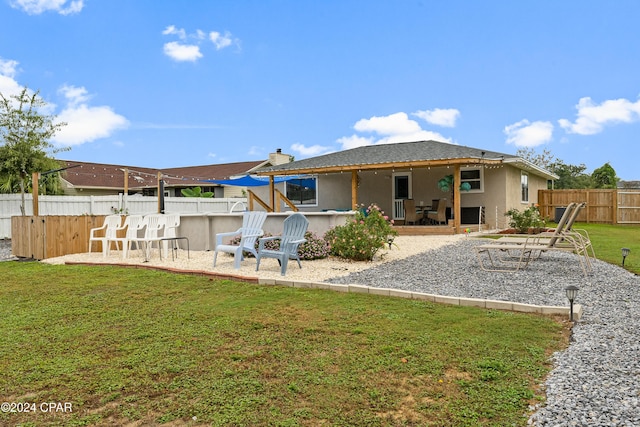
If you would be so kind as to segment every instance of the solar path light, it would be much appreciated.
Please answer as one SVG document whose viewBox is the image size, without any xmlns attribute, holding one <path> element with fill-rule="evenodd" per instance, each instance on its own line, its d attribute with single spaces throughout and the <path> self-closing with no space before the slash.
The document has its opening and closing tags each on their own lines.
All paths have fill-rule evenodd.
<svg viewBox="0 0 640 427">
<path fill-rule="evenodd" d="M 630 249 L 628 248 L 622 248 L 622 266 L 624 267 L 626 258 L 629 254 L 630 253 Z"/>
<path fill-rule="evenodd" d="M 575 286 L 571 285 L 565 288 L 567 298 L 568 298 L 570 305 L 570 321 L 574 321 L 573 315 L 573 311 L 574 301 L 577 296 L 577 294 L 579 290 L 580 289 Z"/>
</svg>

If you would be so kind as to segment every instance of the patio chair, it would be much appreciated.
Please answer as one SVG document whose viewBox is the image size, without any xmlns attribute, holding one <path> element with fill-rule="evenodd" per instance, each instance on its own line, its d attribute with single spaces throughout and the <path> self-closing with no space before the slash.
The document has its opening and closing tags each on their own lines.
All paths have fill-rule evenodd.
<svg viewBox="0 0 640 427">
<path fill-rule="evenodd" d="M 116 236 L 116 232 L 120 226 L 121 220 L 121 215 L 109 215 L 105 217 L 103 225 L 100 227 L 90 229 L 89 248 L 89 252 L 92 253 L 92 246 L 93 242 L 100 242 L 102 245 L 102 252 L 104 257 L 107 257 L 108 251 L 109 241 L 113 240 Z"/>
<path fill-rule="evenodd" d="M 144 216 L 142 221 L 139 223 L 138 230 L 144 230 L 142 237 L 137 233 L 129 239 L 128 244 L 136 243 L 137 246 L 141 242 L 144 253 L 145 262 L 149 261 L 154 242 L 155 242 L 160 252 L 161 249 L 160 243 L 165 224 L 165 217 L 161 214 L 149 214 Z"/>
<path fill-rule="evenodd" d="M 437 204 L 437 210 L 433 211 L 428 211 L 427 216 L 427 220 L 433 223 L 441 224 L 447 222 L 446 213 L 446 199 L 440 199 Z"/>
<path fill-rule="evenodd" d="M 505 271 L 514 272 L 526 267 L 531 261 L 537 259 L 544 252 L 557 250 L 574 252 L 577 256 L 585 277 L 592 267 L 589 250 L 582 235 L 567 230 L 567 224 L 571 218 L 575 219 L 585 204 L 574 204 L 568 206 L 556 229 L 553 233 L 542 233 L 537 235 L 509 237 L 501 238 L 492 243 L 480 245 L 474 248 L 481 268 L 486 271 Z M 484 254 L 488 260 L 490 265 L 485 265 L 483 258 Z"/>
<path fill-rule="evenodd" d="M 107 255 L 110 255 L 110 242 L 116 242 L 116 247 L 118 246 L 118 242 L 122 242 L 122 258 L 126 259 L 131 248 L 132 243 L 136 243 L 136 249 L 140 249 L 139 245 L 139 241 L 137 241 L 138 233 L 144 218 L 142 215 L 127 215 L 122 226 L 116 229 L 117 232 L 124 230 L 124 235 L 122 238 L 117 236 L 107 239 Z"/>
<path fill-rule="evenodd" d="M 307 230 L 309 222 L 302 213 L 294 213 L 285 219 L 283 225 L 283 232 L 281 236 L 268 237 L 259 239 L 259 246 L 257 254 L 257 260 L 256 271 L 259 270 L 260 263 L 262 258 L 276 258 L 281 268 L 281 275 L 285 276 L 289 259 L 296 259 L 300 268 L 301 268 L 300 258 L 298 252 L 299 245 L 307 241 L 304 237 Z M 270 250 L 265 248 L 265 243 L 271 241 L 280 240 L 279 250 Z"/>
<path fill-rule="evenodd" d="M 416 224 L 420 222 L 421 218 L 418 216 L 416 208 L 415 200 L 411 199 L 405 199 L 403 203 L 404 207 L 404 221 L 405 225 L 412 224 Z"/>
<path fill-rule="evenodd" d="M 178 249 L 177 229 L 180 225 L 180 214 L 165 214 L 165 225 L 163 235 L 163 239 L 172 239 L 172 250 Z M 163 252 L 166 259 L 168 255 L 169 240 L 163 240 Z"/>
<path fill-rule="evenodd" d="M 236 270 L 240 268 L 240 263 L 244 258 L 244 252 L 248 252 L 257 257 L 257 253 L 255 247 L 256 240 L 264 234 L 262 228 L 266 219 L 267 213 L 263 211 L 247 211 L 243 213 L 243 223 L 241 228 L 233 232 L 219 233 L 216 234 L 216 243 L 213 264 L 215 268 L 218 252 L 234 253 L 234 267 Z M 237 245 L 227 244 L 223 244 L 223 239 L 233 238 L 240 236 L 240 240 Z"/>
</svg>

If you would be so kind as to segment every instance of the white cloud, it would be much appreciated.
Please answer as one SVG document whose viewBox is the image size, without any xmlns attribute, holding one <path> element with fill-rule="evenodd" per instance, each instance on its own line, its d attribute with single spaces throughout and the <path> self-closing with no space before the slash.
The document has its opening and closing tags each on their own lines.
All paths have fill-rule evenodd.
<svg viewBox="0 0 640 427">
<path fill-rule="evenodd" d="M 203 56 L 198 45 L 188 45 L 182 44 L 178 42 L 169 42 L 164 45 L 164 53 L 172 59 L 179 62 L 186 61 L 190 61 L 194 62 Z"/>
<path fill-rule="evenodd" d="M 601 132 L 605 126 L 620 123 L 631 123 L 640 120 L 640 100 L 633 102 L 626 99 L 607 100 L 600 104 L 595 104 L 590 97 L 582 97 L 576 106 L 578 111 L 576 120 L 573 124 L 569 120 L 563 119 L 558 121 L 561 127 L 569 133 L 584 135 L 591 135 Z"/>
<path fill-rule="evenodd" d="M 354 126 L 354 130 L 361 132 L 374 132 L 383 135 L 409 134 L 421 130 L 419 124 L 413 120 L 408 119 L 407 113 L 399 112 L 387 116 L 379 117 L 374 116 L 368 119 L 360 119 Z"/>
<path fill-rule="evenodd" d="M 355 135 L 353 135 L 346 137 L 342 137 L 337 140 L 343 150 L 355 148 L 362 146 L 371 145 L 375 143 L 375 139 L 371 137 L 363 137 Z"/>
<path fill-rule="evenodd" d="M 68 85 L 64 85 L 57 91 L 65 97 L 69 106 L 75 106 L 86 103 L 90 98 L 87 91 L 84 87 L 77 87 Z"/>
<path fill-rule="evenodd" d="M 318 145 L 306 146 L 302 144 L 298 143 L 294 143 L 290 147 L 292 151 L 299 153 L 303 156 L 315 156 L 328 153 L 333 149 L 330 147 Z"/>
<path fill-rule="evenodd" d="M 182 40 L 186 39 L 186 33 L 184 29 L 179 29 L 174 26 L 175 25 L 170 25 L 166 27 L 166 29 L 161 33 L 164 35 L 176 35 Z"/>
<path fill-rule="evenodd" d="M 207 155 L 207 157 L 212 158 L 216 158 L 216 154 L 211 152 L 210 151 Z"/>
<path fill-rule="evenodd" d="M 19 65 L 18 61 L 12 60 L 5 60 L 1 58 L 0 59 L 0 75 L 2 75 L 10 78 L 14 78 L 16 74 L 18 63 Z"/>
<path fill-rule="evenodd" d="M 422 129 L 416 121 L 410 119 L 405 112 L 400 112 L 385 116 L 379 117 L 375 116 L 368 119 L 361 119 L 355 123 L 354 128 L 357 132 L 364 133 L 375 133 L 380 137 L 366 137 L 358 135 L 354 135 L 340 138 L 336 141 L 342 146 L 342 149 L 348 149 L 366 145 L 419 141 L 424 140 L 435 140 L 452 143 L 452 141 L 438 133 Z"/>
<path fill-rule="evenodd" d="M 127 128 L 129 123 L 126 118 L 114 112 L 111 107 L 105 106 L 91 107 L 86 104 L 89 97 L 85 88 L 65 85 L 59 90 L 67 100 L 67 105 L 57 117 L 57 120 L 68 123 L 52 138 L 57 144 L 67 146 L 79 145 L 84 143 L 93 141 L 97 139 L 109 137 L 115 130 Z"/>
<path fill-rule="evenodd" d="M 535 147 L 551 141 L 554 126 L 549 122 L 538 121 L 531 123 L 525 119 L 511 125 L 506 126 L 503 131 L 507 136 L 507 143 L 512 144 L 518 147 Z"/>
<path fill-rule="evenodd" d="M 4 96 L 8 98 L 12 95 L 19 94 L 22 88 L 15 79 L 17 72 L 18 62 L 14 60 L 5 60 L 0 57 L 0 91 Z"/>
<path fill-rule="evenodd" d="M 232 34 L 227 31 L 223 34 L 217 31 L 211 31 L 207 34 L 204 30 L 198 29 L 193 33 L 189 34 L 182 28 L 178 28 L 174 25 L 168 25 L 161 33 L 166 36 L 177 36 L 181 42 L 172 41 L 164 44 L 164 53 L 172 59 L 178 61 L 195 61 L 203 57 L 200 47 L 201 42 L 207 39 L 212 42 L 217 50 L 221 50 L 234 44 L 239 44 L 238 40 L 232 38 Z"/>
<path fill-rule="evenodd" d="M 83 8 L 84 4 L 84 0 L 73 0 L 69 1 L 65 0 L 14 0 L 10 2 L 12 7 L 22 10 L 28 14 L 33 15 L 37 15 L 49 11 L 53 11 L 63 15 L 68 15 L 80 12 Z"/>
<path fill-rule="evenodd" d="M 213 31 L 209 33 L 209 37 L 210 41 L 214 44 L 217 50 L 220 50 L 227 47 L 232 45 L 233 41 L 231 35 L 228 31 L 223 35 L 217 31 Z"/>
<path fill-rule="evenodd" d="M 430 110 L 418 111 L 412 114 L 428 122 L 428 123 L 444 127 L 455 127 L 456 121 L 459 118 L 460 114 L 459 110 L 455 109 L 443 109 L 435 108 L 437 109 Z"/>
</svg>

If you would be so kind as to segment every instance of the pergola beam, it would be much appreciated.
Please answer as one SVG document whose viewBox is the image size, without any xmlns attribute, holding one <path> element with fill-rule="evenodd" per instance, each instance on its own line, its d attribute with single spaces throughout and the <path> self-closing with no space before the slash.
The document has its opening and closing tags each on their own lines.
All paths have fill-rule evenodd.
<svg viewBox="0 0 640 427">
<path fill-rule="evenodd" d="M 284 176 L 289 175 L 312 174 L 330 173 L 353 172 L 388 170 L 400 170 L 414 168 L 452 166 L 460 166 L 499 165 L 503 163 L 503 159 L 490 159 L 465 158 L 461 159 L 428 160 L 404 162 L 394 162 L 374 164 L 368 164 L 320 167 L 295 169 L 291 170 L 281 170 L 261 172 L 255 171 L 258 176 Z"/>
</svg>

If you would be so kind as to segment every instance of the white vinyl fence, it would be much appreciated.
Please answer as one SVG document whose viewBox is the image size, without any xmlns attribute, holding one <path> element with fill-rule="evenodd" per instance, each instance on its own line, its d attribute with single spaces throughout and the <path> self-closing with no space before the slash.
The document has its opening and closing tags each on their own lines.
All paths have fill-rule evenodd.
<svg viewBox="0 0 640 427">
<path fill-rule="evenodd" d="M 106 215 L 114 213 L 143 214 L 158 212 L 158 198 L 154 196 L 125 196 L 121 194 L 106 196 L 38 196 L 38 210 L 40 215 Z M 222 213 L 245 210 L 247 206 L 246 198 L 204 198 L 164 197 L 165 213 L 178 213 L 182 214 L 195 213 Z M 11 217 L 21 215 L 20 206 L 21 198 L 20 194 L 0 194 L 0 238 L 11 238 Z M 26 194 L 25 199 L 25 215 L 33 215 L 33 203 L 31 194 Z"/>
</svg>

